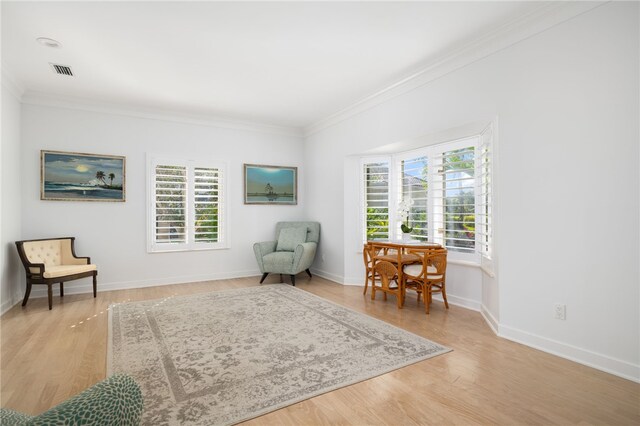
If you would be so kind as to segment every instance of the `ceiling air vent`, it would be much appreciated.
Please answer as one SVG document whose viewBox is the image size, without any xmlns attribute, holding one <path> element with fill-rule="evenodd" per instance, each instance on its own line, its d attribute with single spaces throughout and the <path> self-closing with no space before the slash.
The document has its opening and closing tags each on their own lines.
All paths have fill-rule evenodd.
<svg viewBox="0 0 640 426">
<path fill-rule="evenodd" d="M 50 65 L 51 65 L 56 74 L 63 75 L 72 76 L 74 75 L 70 67 L 68 66 L 56 64 L 51 63 Z"/>
</svg>

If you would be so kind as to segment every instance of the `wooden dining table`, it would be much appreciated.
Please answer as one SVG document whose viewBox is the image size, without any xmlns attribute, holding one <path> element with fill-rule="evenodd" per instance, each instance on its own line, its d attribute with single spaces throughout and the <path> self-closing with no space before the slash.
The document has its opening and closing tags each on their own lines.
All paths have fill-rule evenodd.
<svg viewBox="0 0 640 426">
<path fill-rule="evenodd" d="M 441 245 L 436 243 L 426 242 L 418 240 L 369 240 L 364 244 L 375 253 L 372 257 L 372 267 L 375 268 L 375 264 L 380 261 L 387 261 L 393 263 L 396 267 L 398 271 L 398 285 L 402 286 L 403 270 L 404 265 L 420 262 L 422 262 L 421 257 L 415 254 L 407 253 L 408 250 L 415 249 L 442 249 Z"/>
</svg>

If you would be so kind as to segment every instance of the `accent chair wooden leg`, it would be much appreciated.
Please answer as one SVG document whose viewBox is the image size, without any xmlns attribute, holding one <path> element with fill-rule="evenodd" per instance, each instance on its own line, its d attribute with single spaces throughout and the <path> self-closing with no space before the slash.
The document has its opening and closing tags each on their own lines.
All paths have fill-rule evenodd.
<svg viewBox="0 0 640 426">
<path fill-rule="evenodd" d="M 295 285 L 295 275 L 290 275 L 291 279 L 291 282 L 294 287 Z"/>
<path fill-rule="evenodd" d="M 369 272 L 366 272 L 365 275 L 365 284 L 363 292 L 363 295 L 367 295 L 366 294 L 368 288 L 369 278 Z"/>
<path fill-rule="evenodd" d="M 263 274 L 260 280 L 260 284 L 262 284 L 264 280 L 265 280 L 269 273 L 267 272 L 263 273 Z"/>
<path fill-rule="evenodd" d="M 48 302 L 49 310 L 52 310 L 52 284 L 48 284 Z"/>
<path fill-rule="evenodd" d="M 62 282 L 60 282 L 60 296 L 61 298 L 64 297 L 64 283 Z"/>
<path fill-rule="evenodd" d="M 27 282 L 26 287 L 25 294 L 22 305 L 23 307 L 26 305 L 29 298 L 32 286 L 33 285 L 29 282 Z"/>
<path fill-rule="evenodd" d="M 312 275 L 309 269 L 306 269 L 305 271 L 308 275 L 311 279 L 312 277 Z"/>
<path fill-rule="evenodd" d="M 98 274 L 94 273 L 93 278 L 93 295 L 95 299 L 97 296 L 97 275 Z"/>
<path fill-rule="evenodd" d="M 280 276 L 280 283 L 283 283 L 283 278 L 281 273 Z"/>
</svg>

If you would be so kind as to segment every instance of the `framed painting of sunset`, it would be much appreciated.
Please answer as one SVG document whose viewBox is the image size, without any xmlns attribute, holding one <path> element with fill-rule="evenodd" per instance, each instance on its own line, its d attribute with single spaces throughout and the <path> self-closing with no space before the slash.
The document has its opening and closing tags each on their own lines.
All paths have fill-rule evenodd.
<svg viewBox="0 0 640 426">
<path fill-rule="evenodd" d="M 92 201 L 125 202 L 125 157 L 121 156 L 91 154 L 41 150 L 41 200 L 76 201 Z"/>
<path fill-rule="evenodd" d="M 270 166 L 266 165 L 244 164 L 244 204 L 251 204 L 282 205 L 297 205 L 297 167 Z"/>
</svg>

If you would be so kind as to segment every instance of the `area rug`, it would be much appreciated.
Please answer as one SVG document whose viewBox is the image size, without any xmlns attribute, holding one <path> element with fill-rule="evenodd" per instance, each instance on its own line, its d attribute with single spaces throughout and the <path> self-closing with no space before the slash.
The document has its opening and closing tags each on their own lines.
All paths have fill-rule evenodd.
<svg viewBox="0 0 640 426">
<path fill-rule="evenodd" d="M 213 425 L 234 424 L 338 388 L 358 382 L 449 351 L 445 347 L 381 321 L 340 306 L 309 293 L 287 285 L 276 284 L 247 288 L 112 305 L 110 309 L 108 353 L 108 374 L 123 372 L 133 376 L 141 387 L 144 400 L 143 425 Z"/>
</svg>

